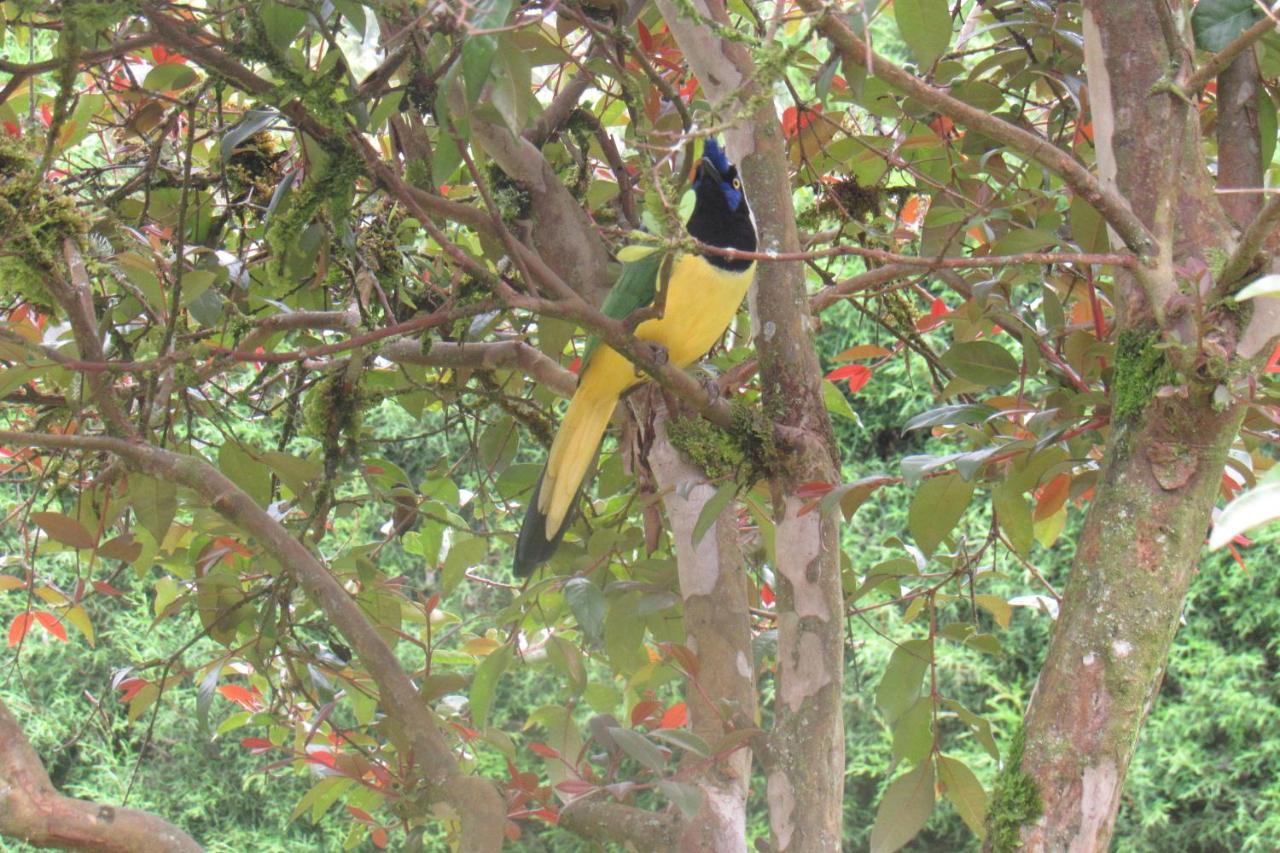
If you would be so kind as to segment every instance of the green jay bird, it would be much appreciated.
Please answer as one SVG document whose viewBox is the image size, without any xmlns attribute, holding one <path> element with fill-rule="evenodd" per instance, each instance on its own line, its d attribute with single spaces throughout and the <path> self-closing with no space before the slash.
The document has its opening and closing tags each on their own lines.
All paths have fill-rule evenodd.
<svg viewBox="0 0 1280 853">
<path fill-rule="evenodd" d="M 569 526 L 580 491 L 615 406 L 625 391 L 644 380 L 631 362 L 611 348 L 594 340 L 589 341 L 580 370 L 579 384 L 551 446 L 547 465 L 532 495 L 516 544 L 515 574 L 526 577 L 554 553 Z M 672 363 L 684 369 L 703 356 L 728 329 L 754 277 L 755 261 L 712 254 L 680 253 L 671 263 L 662 316 L 638 324 L 635 337 L 661 345 Z M 707 140 L 694 182 L 695 206 L 686 226 L 689 234 L 708 246 L 755 252 L 756 232 L 735 166 L 714 139 Z M 602 305 L 602 313 L 617 320 L 655 301 L 663 253 L 657 252 L 624 266 L 623 271 Z"/>
</svg>

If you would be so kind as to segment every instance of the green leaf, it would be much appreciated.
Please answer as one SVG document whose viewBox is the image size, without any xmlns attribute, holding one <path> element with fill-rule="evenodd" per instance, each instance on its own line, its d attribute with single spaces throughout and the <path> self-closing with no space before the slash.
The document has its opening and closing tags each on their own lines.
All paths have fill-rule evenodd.
<svg viewBox="0 0 1280 853">
<path fill-rule="evenodd" d="M 700 512 L 691 535 L 693 545 L 697 546 L 731 502 L 739 489 L 737 483 L 731 481 L 720 486 L 715 493 L 704 505 Z"/>
<path fill-rule="evenodd" d="M 923 827 L 934 807 L 934 770 L 932 762 L 926 761 L 891 782 L 881 800 L 871 835 L 870 847 L 871 853 L 893 853 L 911 841 Z"/>
<path fill-rule="evenodd" d="M 1084 252 L 1103 253 L 1110 251 L 1109 238 L 1105 221 L 1093 206 L 1079 196 L 1073 196 L 1068 215 L 1071 237 Z"/>
<path fill-rule="evenodd" d="M 938 780 L 942 786 L 944 795 L 953 805 L 970 830 L 981 839 L 985 838 L 985 823 L 987 807 L 987 796 L 981 784 L 968 766 L 956 759 L 945 756 L 939 756 L 937 766 Z"/>
<path fill-rule="evenodd" d="M 927 480 L 920 486 L 912 500 L 907 524 L 918 545 L 926 556 L 931 556 L 945 537 L 950 533 L 967 509 L 976 484 L 964 481 L 959 474 L 953 473 Z"/>
<path fill-rule="evenodd" d="M 435 148 L 432 159 L 431 171 L 433 180 L 436 185 L 442 185 L 446 184 L 462 162 L 462 156 L 455 140 L 451 134 L 442 130 L 437 136 Z"/>
<path fill-rule="evenodd" d="M 456 534 L 457 538 L 451 546 L 444 562 L 442 573 L 442 592 L 447 595 L 452 592 L 462 580 L 467 570 L 481 564 L 488 555 L 488 541 L 480 537 L 473 537 L 466 534 Z"/>
<path fill-rule="evenodd" d="M 651 732 L 649 736 L 660 740 L 704 758 L 709 757 L 712 753 L 710 745 L 696 734 L 686 729 L 658 729 Z"/>
<path fill-rule="evenodd" d="M 934 735 L 932 726 L 933 718 L 933 702 L 929 696 L 922 696 L 897 720 L 893 727 L 893 737 L 892 752 L 894 758 L 915 764 L 924 761 L 928 756 L 933 746 Z"/>
<path fill-rule="evenodd" d="M 1262 14 L 1254 0 L 1200 0 L 1192 13 L 1192 26 L 1197 48 L 1212 52 L 1221 51 L 1255 22 Z"/>
<path fill-rule="evenodd" d="M 923 412 L 909 419 L 903 427 L 903 431 L 909 431 L 943 425 L 949 425 L 981 423 L 998 411 L 994 407 L 980 404 L 961 404 L 959 405 L 948 405 Z"/>
<path fill-rule="evenodd" d="M 53 540 L 77 549 L 93 549 L 97 544 L 96 537 L 78 521 L 63 514 L 54 512 L 39 512 L 31 514 L 31 519 Z"/>
<path fill-rule="evenodd" d="M 901 34 L 921 68 L 928 68 L 944 53 L 950 42 L 952 26 L 947 0 L 895 0 L 893 5 L 895 21 Z"/>
<path fill-rule="evenodd" d="M 228 440 L 220 447 L 218 464 L 221 472 L 247 493 L 259 506 L 265 506 L 270 502 L 271 492 L 271 483 L 270 470 L 260 459 L 235 442 Z"/>
<path fill-rule="evenodd" d="M 644 646 L 645 622 L 635 613 L 635 606 L 638 596 L 634 594 L 626 594 L 610 603 L 604 626 L 604 646 L 610 664 L 618 673 L 631 674 L 648 664 L 648 654 Z"/>
<path fill-rule="evenodd" d="M 1260 526 L 1280 519 L 1280 482 L 1261 483 L 1253 489 L 1238 496 L 1223 509 L 1214 524 L 1209 543 L 1210 550 L 1216 550 L 1230 543 L 1234 537 Z"/>
<path fill-rule="evenodd" d="M 468 103 L 476 104 L 488 80 L 498 44 L 496 36 L 491 34 L 467 35 L 464 40 L 461 59 L 462 71 Z M 469 23 L 469 29 L 478 30 L 493 29 L 504 25 L 511 9 L 513 0 L 486 0 L 478 5 L 479 12 Z"/>
<path fill-rule="evenodd" d="M 489 714 L 499 678 L 507 668 L 512 658 L 511 646 L 505 645 L 490 653 L 476 669 L 469 694 L 469 701 L 472 724 L 476 729 L 483 729 L 487 726 Z"/>
<path fill-rule="evenodd" d="M 628 755 L 647 768 L 657 773 L 663 772 L 666 762 L 666 758 L 660 749 L 639 732 L 629 729 L 618 727 L 609 727 L 608 732 L 618 746 Z"/>
<path fill-rule="evenodd" d="M 1270 165 L 1275 152 L 1277 141 L 1277 112 L 1275 104 L 1269 95 L 1266 87 L 1260 87 L 1258 91 L 1259 103 L 1259 137 L 1261 146 L 1260 157 L 1263 169 L 1267 169 Z"/>
<path fill-rule="evenodd" d="M 186 64 L 182 63 L 166 63 L 153 67 L 144 79 L 143 88 L 157 92 L 175 92 L 188 88 L 198 80 L 198 76 L 195 70 Z"/>
<path fill-rule="evenodd" d="M 603 592 L 587 578 L 575 577 L 565 585 L 564 595 L 579 626 L 591 644 L 598 645 L 603 641 L 605 616 L 607 607 Z"/>
<path fill-rule="evenodd" d="M 1019 375 L 1019 363 L 1006 349 L 991 341 L 968 341 L 954 344 L 941 358 L 942 363 L 955 372 L 959 377 L 984 386 L 1002 385 L 1016 380 Z"/>
<path fill-rule="evenodd" d="M 1006 481 L 999 484 L 992 492 L 993 506 L 999 526 L 1016 552 L 1024 558 L 1028 557 L 1034 538 L 1033 517 L 1030 504 L 1023 498 L 1020 492 Z"/>
<path fill-rule="evenodd" d="M 846 396 L 832 381 L 823 379 L 822 388 L 824 406 L 831 415 L 848 420 L 860 426 L 862 422 L 851 406 Z"/>
<path fill-rule="evenodd" d="M 900 718 L 915 704 L 920 692 L 921 681 L 932 659 L 932 646 L 929 640 L 917 639 L 904 642 L 895 649 L 886 668 L 876 692 L 876 703 L 887 720 L 892 724 Z"/>
<path fill-rule="evenodd" d="M 1267 274 L 1255 280 L 1236 294 L 1235 299 L 1239 301 L 1266 296 L 1280 296 L 1280 274 Z"/>
<path fill-rule="evenodd" d="M 157 543 L 163 543 L 170 525 L 176 513 L 176 487 L 171 481 L 155 479 L 145 475 L 133 474 L 129 480 L 129 493 L 130 503 L 139 521 L 152 536 Z"/>
<path fill-rule="evenodd" d="M 259 14 L 268 39 L 278 51 L 286 51 L 307 22 L 307 12 L 303 9 L 272 0 L 268 0 L 260 5 Z"/>
<path fill-rule="evenodd" d="M 688 783 L 671 780 L 660 780 L 657 785 L 660 791 L 679 809 L 686 819 L 691 819 L 696 816 L 701 807 L 703 799 L 703 791 L 696 786 Z"/>
</svg>

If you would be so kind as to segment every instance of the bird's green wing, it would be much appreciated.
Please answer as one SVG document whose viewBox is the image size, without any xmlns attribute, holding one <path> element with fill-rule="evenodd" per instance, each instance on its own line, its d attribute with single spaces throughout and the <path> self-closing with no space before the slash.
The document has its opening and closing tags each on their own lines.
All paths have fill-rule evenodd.
<svg viewBox="0 0 1280 853">
<path fill-rule="evenodd" d="M 622 320 L 636 310 L 650 305 L 656 298 L 658 275 L 667 253 L 659 249 L 637 260 L 624 264 L 620 274 L 601 307 L 601 312 L 612 319 Z M 588 340 L 582 362 L 583 369 L 600 342 L 600 338 L 593 335 Z"/>
</svg>

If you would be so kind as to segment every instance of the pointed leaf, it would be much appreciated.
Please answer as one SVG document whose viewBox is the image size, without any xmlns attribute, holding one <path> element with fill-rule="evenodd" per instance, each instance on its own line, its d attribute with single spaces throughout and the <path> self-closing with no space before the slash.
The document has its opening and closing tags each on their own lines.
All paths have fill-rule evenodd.
<svg viewBox="0 0 1280 853">
<path fill-rule="evenodd" d="M 970 830 L 981 839 L 985 838 L 985 824 L 987 805 L 987 796 L 981 784 L 968 766 L 952 757 L 940 756 L 937 765 L 938 780 L 946 797 L 953 805 Z"/>
<path fill-rule="evenodd" d="M 920 832 L 933 810 L 934 802 L 934 770 L 932 761 L 926 761 L 891 782 L 881 800 L 872 832 L 870 845 L 871 853 L 893 853 L 907 844 Z"/>
</svg>

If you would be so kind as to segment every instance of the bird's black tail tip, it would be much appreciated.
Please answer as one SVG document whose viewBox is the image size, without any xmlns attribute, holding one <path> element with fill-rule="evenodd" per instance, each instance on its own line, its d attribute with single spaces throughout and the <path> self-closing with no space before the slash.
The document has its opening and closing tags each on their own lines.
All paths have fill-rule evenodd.
<svg viewBox="0 0 1280 853">
<path fill-rule="evenodd" d="M 528 506 L 515 547 L 514 570 L 515 575 L 522 578 L 529 577 L 542 564 L 549 560 L 557 549 L 571 520 L 567 517 L 559 530 L 549 537 L 546 528 L 546 515 L 538 509 L 541 479 L 530 497 Z"/>
</svg>

